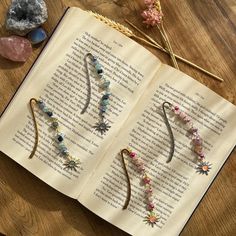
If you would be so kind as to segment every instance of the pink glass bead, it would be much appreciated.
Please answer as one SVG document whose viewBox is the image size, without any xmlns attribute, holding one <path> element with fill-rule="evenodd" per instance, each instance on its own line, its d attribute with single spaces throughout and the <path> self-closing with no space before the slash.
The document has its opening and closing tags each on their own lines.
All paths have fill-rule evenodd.
<svg viewBox="0 0 236 236">
<path fill-rule="evenodd" d="M 153 203 L 149 203 L 147 206 L 148 210 L 153 210 L 155 207 Z"/>
<path fill-rule="evenodd" d="M 153 196 L 153 192 L 150 192 L 146 193 L 146 195 L 148 199 Z"/>
<path fill-rule="evenodd" d="M 135 157 L 134 159 L 133 157 L 133 163 L 137 166 L 141 164 L 139 159 Z"/>
<path fill-rule="evenodd" d="M 138 169 L 140 166 L 144 166 L 144 164 L 142 160 L 140 158 L 138 162 L 137 163 L 137 165 Z"/>
<path fill-rule="evenodd" d="M 147 198 L 149 203 L 153 203 L 154 199 L 153 196 L 148 196 Z"/>
<path fill-rule="evenodd" d="M 183 112 L 180 112 L 179 115 L 180 118 L 184 120 L 184 119 L 186 116 L 187 115 Z"/>
<path fill-rule="evenodd" d="M 153 193 L 153 190 L 150 185 L 145 191 L 145 193 Z"/>
<path fill-rule="evenodd" d="M 199 130 L 197 128 L 193 127 L 192 126 L 189 130 L 190 133 L 195 133 Z"/>
<path fill-rule="evenodd" d="M 193 143 L 196 145 L 201 145 L 202 144 L 202 140 L 199 136 L 194 138 L 193 139 Z"/>
<path fill-rule="evenodd" d="M 148 177 L 146 175 L 143 179 L 143 180 L 145 184 L 149 184 L 151 181 L 152 180 Z"/>
<path fill-rule="evenodd" d="M 194 148 L 195 153 L 200 154 L 198 155 L 202 154 L 202 149 L 203 149 L 201 145 L 196 145 Z"/>
<path fill-rule="evenodd" d="M 137 166 L 139 171 L 141 172 L 145 170 L 145 168 L 143 164 L 142 164 L 138 166 Z"/>
<path fill-rule="evenodd" d="M 202 152 L 199 156 L 202 158 L 206 157 L 205 156 L 204 152 L 203 154 Z"/>
<path fill-rule="evenodd" d="M 179 107 L 178 106 L 174 106 L 174 110 L 177 111 L 179 111 Z"/>
<path fill-rule="evenodd" d="M 189 131 L 193 126 L 193 124 L 191 120 L 190 121 L 186 123 L 186 127 Z"/>
<path fill-rule="evenodd" d="M 187 116 L 185 116 L 183 120 L 185 120 L 183 121 L 187 123 L 191 121 L 191 119 Z"/>
<path fill-rule="evenodd" d="M 130 152 L 130 157 L 132 158 L 136 157 L 136 153 L 134 152 Z"/>
<path fill-rule="evenodd" d="M 205 158 L 205 154 L 204 153 L 200 153 L 198 159 L 202 160 L 203 159 Z"/>
<path fill-rule="evenodd" d="M 174 106 L 174 108 L 173 112 L 177 115 L 180 113 L 180 110 L 178 106 Z"/>
</svg>

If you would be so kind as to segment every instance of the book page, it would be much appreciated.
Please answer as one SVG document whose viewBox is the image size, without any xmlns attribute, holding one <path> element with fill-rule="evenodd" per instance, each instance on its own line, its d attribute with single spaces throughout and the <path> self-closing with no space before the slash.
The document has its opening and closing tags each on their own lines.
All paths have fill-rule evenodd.
<svg viewBox="0 0 236 236">
<path fill-rule="evenodd" d="M 135 108 L 131 113 L 120 134 L 109 149 L 102 163 L 82 193 L 78 200 L 91 210 L 103 218 L 124 230 L 132 235 L 162 235 L 170 236 L 179 234 L 206 191 L 236 144 L 236 107 L 207 88 L 186 75 L 163 64 L 160 69 Z M 167 113 L 175 139 L 175 151 L 171 163 L 166 163 L 170 153 L 170 137 L 163 118 L 161 106 L 165 100 L 177 105 L 192 118 L 194 124 L 198 129 L 203 141 L 203 148 L 206 155 L 206 160 L 212 164 L 212 168 L 207 176 L 196 173 L 196 155 L 193 151 L 189 134 L 182 124 L 171 115 L 171 111 Z M 140 176 L 133 165 L 127 158 L 126 163 L 131 182 L 131 200 L 127 209 L 122 211 L 127 195 L 127 182 L 120 154 L 121 149 L 131 147 L 144 162 L 147 171 L 153 182 L 155 211 L 160 217 L 159 223 L 152 227 L 143 222 L 147 214 L 144 188 Z"/>
<path fill-rule="evenodd" d="M 77 8 L 70 8 L 67 12 L 40 56 L 29 73 L 15 96 L 0 120 L 0 150 L 51 186 L 71 197 L 77 198 L 82 187 L 88 180 L 112 140 L 118 133 L 129 113 L 137 102 L 151 79 L 157 71 L 161 64 L 159 60 L 144 48 L 122 34 L 99 21 L 89 14 Z M 39 142 L 36 154 L 32 159 L 28 159 L 33 147 L 35 139 L 34 127 L 29 105 L 29 99 L 34 98 L 44 100 L 48 108 L 52 109 L 60 124 L 61 132 L 65 134 L 65 143 L 72 156 L 80 159 L 81 163 L 76 172 L 63 168 L 64 159 L 59 154 L 54 132 L 49 127 L 50 123 L 43 113 L 36 109 L 36 118 L 39 128 Z M 97 57 L 103 67 L 105 77 L 110 80 L 111 96 L 110 103 L 105 117 L 111 127 L 105 135 L 100 134 L 92 127 L 99 121 L 99 102 L 103 94 L 99 89 L 99 80 L 90 61 L 88 66 L 91 82 L 91 101 L 87 111 L 82 115 L 80 114 L 83 107 L 86 102 L 88 91 L 84 57 L 89 51 Z"/>
</svg>

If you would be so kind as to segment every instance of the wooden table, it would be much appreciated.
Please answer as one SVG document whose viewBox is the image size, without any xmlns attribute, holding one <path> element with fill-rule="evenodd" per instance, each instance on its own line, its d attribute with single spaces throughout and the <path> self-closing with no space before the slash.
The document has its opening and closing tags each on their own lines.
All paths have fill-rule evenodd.
<svg viewBox="0 0 236 236">
<path fill-rule="evenodd" d="M 236 12 L 236 0 L 163 0 L 163 8 L 166 26 L 174 51 L 178 54 L 204 67 L 221 76 L 226 81 L 221 83 L 214 80 L 200 72 L 180 62 L 180 69 L 204 84 L 231 102 L 236 104 Z M 83 207 L 78 202 L 67 197 L 56 191 L 38 179 L 9 158 L 1 153 L 0 157 L 0 232 L 9 235 L 84 235 L 88 236 L 99 235 L 103 236 L 114 235 L 128 235 L 101 219 Z M 181 234 L 183 236 L 214 235 L 223 235 L 227 236 L 236 235 L 236 198 L 235 194 L 236 184 L 236 152 L 234 151 L 201 203 L 189 221 Z M 142 0 L 131 1 L 121 0 L 56 0 L 52 1 L 47 0 L 49 16 L 44 28 L 50 33 L 67 6 L 75 6 L 96 11 L 124 24 L 124 17 L 138 25 L 143 30 L 155 38 L 159 39 L 158 31 L 151 29 L 147 30 L 142 24 L 140 13 L 143 8 Z M 0 57 L 0 112 L 3 110 L 41 49 L 43 45 L 34 49 L 34 53 L 25 64 L 10 62 Z M 1 25 L 0 36 L 11 35 L 5 29 L 4 24 L 5 16 L 10 0 L 1 0 L 0 11 L 0 19 Z M 170 63 L 169 57 L 159 51 L 148 48 L 165 63 Z"/>
</svg>

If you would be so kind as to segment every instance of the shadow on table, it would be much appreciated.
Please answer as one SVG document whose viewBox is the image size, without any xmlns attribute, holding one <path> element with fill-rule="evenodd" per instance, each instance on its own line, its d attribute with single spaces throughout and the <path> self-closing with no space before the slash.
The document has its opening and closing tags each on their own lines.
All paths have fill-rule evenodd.
<svg viewBox="0 0 236 236">
<path fill-rule="evenodd" d="M 4 204 L 0 202 L 0 212 L 2 211 L 2 204 L 6 207 L 12 199 L 21 198 L 29 204 L 36 208 L 45 210 L 50 212 L 53 211 L 60 211 L 65 221 L 75 229 L 80 232 L 84 235 L 96 235 L 96 236 L 100 235 L 104 236 L 113 235 L 127 235 L 127 234 L 103 220 L 88 210 L 84 207 L 77 201 L 68 197 L 57 191 L 52 188 L 32 174 L 18 164 L 2 153 L 0 151 L 0 186 L 3 185 L 3 192 L 5 188 L 7 194 L 12 191 L 15 196 L 7 197 L 5 200 L 9 202 Z M 52 220 L 49 231 L 52 232 L 52 228 L 57 226 L 54 225 Z M 28 207 L 24 207 L 24 210 L 30 208 Z M 37 213 L 41 215 L 44 213 Z M 57 229 L 55 228 L 55 232 Z"/>
<path fill-rule="evenodd" d="M 17 62 L 11 61 L 7 59 L 2 57 L 1 55 L 0 58 L 0 69 L 7 70 L 15 69 L 16 68 L 20 67 L 25 63 L 23 62 Z"/>
</svg>

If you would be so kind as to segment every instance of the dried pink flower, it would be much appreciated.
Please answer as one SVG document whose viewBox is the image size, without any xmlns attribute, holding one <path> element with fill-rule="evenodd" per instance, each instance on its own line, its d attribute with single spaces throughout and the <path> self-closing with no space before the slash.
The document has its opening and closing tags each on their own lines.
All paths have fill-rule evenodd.
<svg viewBox="0 0 236 236">
<path fill-rule="evenodd" d="M 153 7 L 153 6 L 155 2 L 155 0 L 144 0 L 144 4 L 148 7 Z"/>
<path fill-rule="evenodd" d="M 157 11 L 158 10 L 154 8 L 150 8 L 142 12 L 141 16 L 145 19 L 143 22 L 144 23 L 148 25 L 155 26 L 161 23 L 161 22 L 163 15 L 161 12 Z"/>
</svg>

